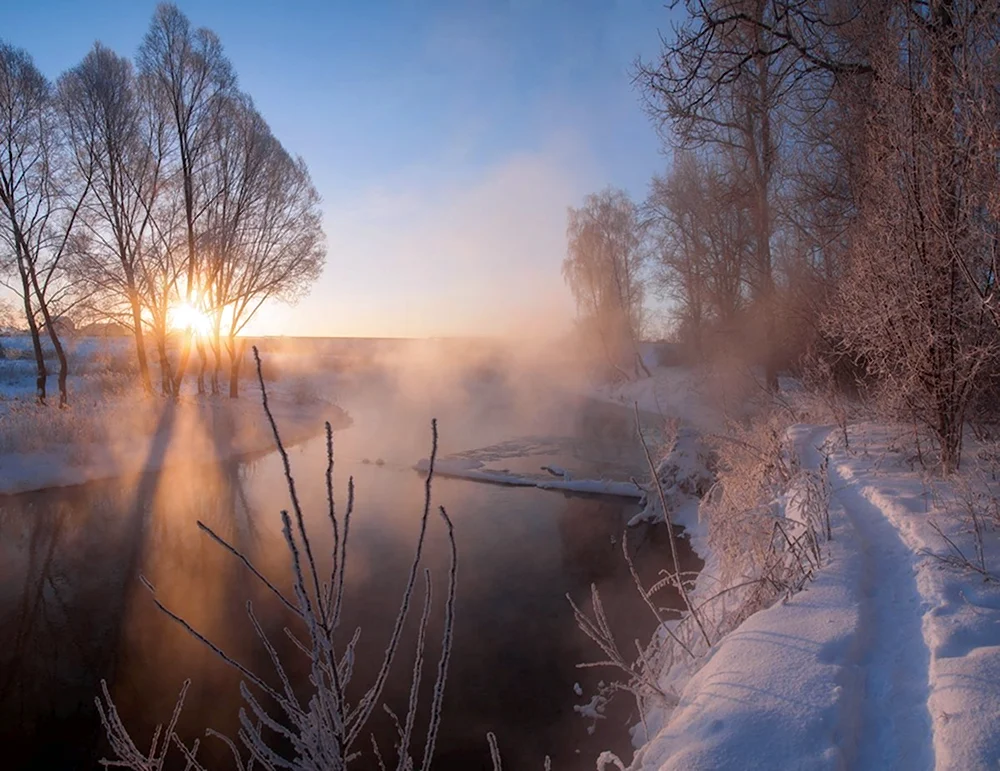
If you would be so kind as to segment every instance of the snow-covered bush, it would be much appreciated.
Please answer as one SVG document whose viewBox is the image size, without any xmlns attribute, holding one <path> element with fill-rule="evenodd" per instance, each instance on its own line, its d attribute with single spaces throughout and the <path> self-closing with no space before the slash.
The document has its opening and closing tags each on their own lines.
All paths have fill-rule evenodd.
<svg viewBox="0 0 1000 771">
<path fill-rule="evenodd" d="M 1000 458 L 996 442 L 984 443 L 974 459 L 959 474 L 933 485 L 935 508 L 939 514 L 929 522 L 943 542 L 944 550 L 932 554 L 943 562 L 961 570 L 980 574 L 987 581 L 1000 582 L 1000 540 L 996 537 L 1000 529 Z"/>
<path fill-rule="evenodd" d="M 604 655 L 600 661 L 582 666 L 610 666 L 622 674 L 599 695 L 606 699 L 616 691 L 630 692 L 636 700 L 642 720 L 642 736 L 650 737 L 649 721 L 662 723 L 678 701 L 680 689 L 699 668 L 714 645 L 754 613 L 801 589 L 823 562 L 822 546 L 830 538 L 829 493 L 824 467 L 819 473 L 802 470 L 788 440 L 788 410 L 765 406 L 750 418 L 730 422 L 727 432 L 705 437 L 688 427 L 674 429 L 659 462 L 654 464 L 647 449 L 650 468 L 655 468 L 647 507 L 635 520 L 657 521 L 664 513 L 672 550 L 672 569 L 661 571 L 662 578 L 651 587 L 643 587 L 630 561 L 625 538 L 622 547 L 639 591 L 659 626 L 649 646 L 636 646 L 637 656 L 619 646 L 605 618 L 599 594 L 594 589 L 590 614 L 573 605 L 579 627 L 598 645 Z M 690 512 L 692 506 L 698 508 L 698 530 L 705 533 L 707 563 L 698 576 L 680 572 L 672 518 Z M 657 592 L 670 588 L 679 595 L 681 610 L 664 610 L 657 605 Z"/>
<path fill-rule="evenodd" d="M 662 432 L 659 458 L 655 463 L 655 475 L 668 511 L 674 512 L 707 494 L 714 484 L 717 459 L 714 449 L 706 443 L 700 431 L 690 425 L 680 425 L 678 421 L 667 421 Z M 634 526 L 642 522 L 664 522 L 664 510 L 656 487 L 651 481 L 646 491 L 646 505 L 628 524 Z"/>
<path fill-rule="evenodd" d="M 713 437 L 718 460 L 716 484 L 702 502 L 699 515 L 707 525 L 709 545 L 716 559 L 721 592 L 706 600 L 701 611 L 716 640 L 733 629 L 750 615 L 801 589 L 822 563 L 821 544 L 829 539 L 829 492 L 825 474 L 803 470 L 787 439 L 787 419 L 776 409 L 768 409 L 747 421 L 733 422 L 727 434 Z"/>
</svg>

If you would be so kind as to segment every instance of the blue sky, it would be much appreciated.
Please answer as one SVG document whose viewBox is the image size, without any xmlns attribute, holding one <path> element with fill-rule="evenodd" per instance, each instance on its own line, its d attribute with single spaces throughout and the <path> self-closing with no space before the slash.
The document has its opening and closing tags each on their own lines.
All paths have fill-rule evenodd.
<svg viewBox="0 0 1000 771">
<path fill-rule="evenodd" d="M 527 333 L 565 324 L 573 308 L 559 272 L 564 250 L 565 208 L 609 183 L 642 197 L 649 177 L 664 165 L 657 138 L 629 83 L 629 68 L 636 55 L 652 56 L 658 48 L 658 30 L 669 31 L 670 15 L 659 0 L 559 0 L 347 2 L 245 0 L 241 2 L 177 2 L 195 26 L 206 26 L 218 33 L 241 82 L 285 146 L 305 158 L 322 197 L 329 252 L 327 270 L 308 296 L 294 306 L 266 308 L 252 330 L 259 333 L 386 336 Z M 36 1 L 11 4 L 0 13 L 2 39 L 29 50 L 39 67 L 52 79 L 80 60 L 96 39 L 124 54 L 135 54 L 156 5 L 145 0 Z"/>
</svg>

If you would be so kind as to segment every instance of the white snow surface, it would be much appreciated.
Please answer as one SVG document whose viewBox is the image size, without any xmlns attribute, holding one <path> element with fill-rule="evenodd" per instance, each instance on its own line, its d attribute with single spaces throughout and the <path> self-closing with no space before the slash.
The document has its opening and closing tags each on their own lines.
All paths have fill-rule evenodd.
<svg viewBox="0 0 1000 771">
<path fill-rule="evenodd" d="M 249 387 L 236 402 L 225 397 L 194 400 L 183 398 L 178 402 L 150 397 L 99 397 L 95 400 L 77 394 L 69 409 L 60 412 L 55 406 L 40 407 L 27 400 L 0 401 L 0 421 L 10 421 L 11 410 L 16 410 L 21 427 L 33 425 L 37 436 L 28 441 L 20 434 L 6 438 L 0 451 L 0 495 L 21 493 L 121 477 L 175 465 L 202 465 L 274 450 L 274 436 L 261 405 L 259 388 Z M 270 406 L 286 446 L 298 443 L 323 431 L 323 420 L 330 420 L 335 429 L 350 423 L 347 413 L 322 399 L 304 405 L 293 399 L 280 387 L 270 388 Z"/>
<path fill-rule="evenodd" d="M 695 674 L 675 671 L 662 675 L 661 685 L 679 689 L 679 704 L 668 714 L 646 716 L 653 738 L 637 750 L 631 771 L 719 769 L 988 769 L 1000 764 L 1000 586 L 943 564 L 930 553 L 943 553 L 945 544 L 929 525 L 934 519 L 966 554 L 973 550 L 958 518 L 936 508 L 921 475 L 899 450 L 889 427 L 873 425 L 851 427 L 851 452 L 835 445 L 831 428 L 801 425 L 788 431 L 805 467 L 819 468 L 822 454 L 828 451 L 833 535 L 826 565 L 807 588 L 787 601 L 753 615 L 714 647 Z M 704 593 L 715 562 L 697 525 L 692 543 L 707 559 L 694 596 Z M 690 527 L 694 505 L 677 509 Z"/>
<path fill-rule="evenodd" d="M 635 404 L 641 412 L 662 417 L 681 416 L 686 422 L 706 425 L 715 421 L 715 414 L 707 408 L 704 392 L 704 376 L 691 367 L 659 367 L 652 370 L 652 376 L 626 382 L 598 385 L 587 391 L 587 396 L 622 405 L 630 408 Z"/>
</svg>

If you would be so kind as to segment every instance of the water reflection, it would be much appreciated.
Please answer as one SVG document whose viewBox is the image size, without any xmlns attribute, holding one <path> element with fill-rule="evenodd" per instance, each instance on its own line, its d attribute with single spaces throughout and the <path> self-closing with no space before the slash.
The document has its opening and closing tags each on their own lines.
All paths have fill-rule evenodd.
<svg viewBox="0 0 1000 771">
<path fill-rule="evenodd" d="M 248 599 L 295 676 L 306 677 L 307 663 L 281 632 L 290 619 L 271 595 L 251 580 L 237 561 L 196 529 L 200 519 L 250 557 L 261 570 L 287 590 L 288 563 L 277 512 L 289 506 L 279 461 L 273 456 L 206 467 L 174 467 L 156 474 L 0 500 L 0 547 L 4 574 L 0 587 L 0 743 L 12 768 L 67 769 L 91 765 L 106 749 L 92 700 L 105 677 L 139 747 L 147 746 L 156 722 L 167 718 L 184 677 L 194 679 L 181 725 L 181 734 L 194 738 L 206 727 L 235 733 L 239 705 L 238 676 L 157 610 L 137 579 L 141 572 L 156 588 L 159 598 L 242 663 L 274 680 L 270 666 L 245 614 Z M 563 769 L 604 748 L 628 750 L 623 725 L 636 717 L 625 701 L 591 737 L 586 722 L 572 711 L 574 682 L 591 691 L 606 673 L 576 669 L 575 663 L 592 659 L 595 651 L 575 627 L 565 594 L 584 601 L 595 582 L 624 641 L 649 637 L 653 622 L 634 589 L 621 553 L 620 532 L 635 508 L 618 500 L 437 480 L 434 503 L 446 505 L 455 522 L 460 557 L 455 644 L 435 767 L 442 769 L 489 768 L 485 731 L 497 732 L 508 768 L 539 767 L 546 753 Z M 339 434 L 335 484 L 342 502 L 348 475 L 356 476 L 358 498 L 347 570 L 344 640 L 361 626 L 355 684 L 371 682 L 397 611 L 419 525 L 423 481 L 406 467 L 363 465 L 359 459 L 378 453 L 356 412 L 356 427 Z M 316 554 L 328 555 L 333 547 L 324 504 L 322 441 L 313 441 L 291 451 Z M 424 686 L 432 688 L 446 577 L 447 543 L 441 527 L 434 527 L 427 544 L 425 565 L 433 572 L 435 599 Z M 399 713 L 404 712 L 413 660 L 412 640 L 419 611 L 419 596 L 384 699 Z M 668 559 L 659 528 L 648 528 L 629 537 L 640 571 L 650 584 Z M 384 747 L 391 746 L 391 724 L 380 711 L 373 726 Z M 594 458 L 606 440 L 599 423 L 583 444 Z M 201 752 L 208 763 L 226 758 L 224 748 L 209 741 Z M 481 431 L 483 440 L 498 441 L 504 432 Z M 582 418 L 559 417 L 572 427 Z"/>
</svg>

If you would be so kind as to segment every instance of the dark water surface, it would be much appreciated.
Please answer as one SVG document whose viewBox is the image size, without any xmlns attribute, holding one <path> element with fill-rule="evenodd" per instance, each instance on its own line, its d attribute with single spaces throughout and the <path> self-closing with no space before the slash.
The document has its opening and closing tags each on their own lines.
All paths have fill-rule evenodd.
<svg viewBox="0 0 1000 771">
<path fill-rule="evenodd" d="M 240 703 L 237 675 L 156 608 L 137 576 L 146 575 L 162 601 L 241 662 L 275 683 L 274 673 L 245 613 L 248 599 L 295 677 L 307 676 L 305 660 L 282 635 L 290 617 L 235 559 L 197 530 L 200 519 L 238 547 L 281 587 L 288 588 L 288 558 L 277 513 L 289 505 L 279 460 L 273 453 L 257 459 L 196 468 L 173 468 L 133 478 L 0 499 L 0 744 L 3 769 L 91 769 L 108 751 L 93 702 L 104 677 L 139 748 L 146 750 L 155 724 L 167 720 L 184 678 L 193 680 L 179 728 L 191 740 L 209 727 L 235 734 Z M 589 608 L 590 583 L 597 584 L 623 651 L 650 637 L 654 622 L 632 584 L 621 550 L 621 531 L 637 507 L 627 501 L 437 479 L 433 489 L 433 504 L 446 506 L 455 523 L 459 554 L 456 630 L 435 769 L 490 768 L 485 732 L 495 731 L 508 769 L 540 769 L 547 753 L 556 769 L 592 768 L 596 753 L 606 748 L 628 755 L 627 725 L 637 722 L 633 704 L 623 696 L 593 732 L 572 705 L 585 703 L 611 672 L 575 667 L 601 655 L 576 627 L 565 594 Z M 536 405 L 527 411 L 497 391 L 459 399 L 451 392 L 429 397 L 363 389 L 341 396 L 356 423 L 338 434 L 335 484 L 342 512 L 349 474 L 355 477 L 357 499 L 348 558 L 344 641 L 360 626 L 355 682 L 369 684 L 378 668 L 399 604 L 417 536 L 423 499 L 423 479 L 409 466 L 429 450 L 429 416 L 439 415 L 442 454 L 493 446 L 491 466 L 522 470 L 553 461 L 580 473 L 605 467 L 619 476 L 640 472 L 628 412 L 577 399 Z M 333 545 L 324 501 L 324 443 L 318 438 L 290 450 L 315 553 L 328 555 Z M 433 521 L 423 564 L 432 571 L 434 592 L 423 685 L 429 693 L 437 664 L 449 557 L 443 526 Z M 421 581 L 384 699 L 401 716 L 405 711 L 413 662 L 413 642 L 423 596 Z M 631 530 L 628 542 L 647 584 L 669 565 L 669 548 L 661 526 Z M 220 742 L 208 738 L 199 754 L 210 767 L 231 768 Z M 386 754 L 391 754 L 392 726 L 380 709 L 372 726 Z M 427 715 L 420 712 L 416 732 L 422 737 Z M 574 683 L 580 683 L 586 696 L 575 696 Z"/>
</svg>

